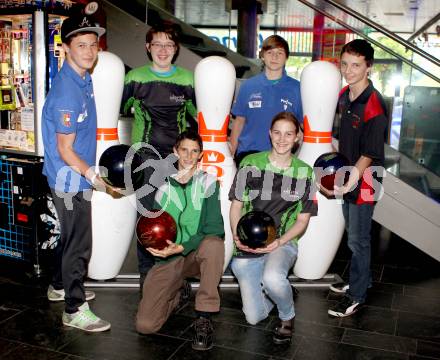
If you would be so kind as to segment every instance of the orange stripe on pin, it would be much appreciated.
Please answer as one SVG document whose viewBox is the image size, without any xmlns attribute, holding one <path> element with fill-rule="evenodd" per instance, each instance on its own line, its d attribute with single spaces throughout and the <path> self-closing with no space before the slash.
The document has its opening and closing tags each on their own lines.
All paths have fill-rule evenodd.
<svg viewBox="0 0 440 360">
<path fill-rule="evenodd" d="M 118 140 L 118 129 L 116 128 L 97 128 L 97 141 L 103 141 L 101 140 L 107 141 Z"/>
<path fill-rule="evenodd" d="M 311 130 L 307 115 L 305 115 L 304 118 L 304 131 L 303 142 L 310 143 L 331 143 L 332 140 L 331 135 L 331 131 L 315 131 Z"/>
<path fill-rule="evenodd" d="M 229 114 L 227 115 L 221 128 L 217 130 L 215 129 L 208 129 L 202 112 L 199 112 L 198 114 L 199 134 L 203 141 L 212 142 L 227 142 L 227 130 L 229 122 Z"/>
</svg>

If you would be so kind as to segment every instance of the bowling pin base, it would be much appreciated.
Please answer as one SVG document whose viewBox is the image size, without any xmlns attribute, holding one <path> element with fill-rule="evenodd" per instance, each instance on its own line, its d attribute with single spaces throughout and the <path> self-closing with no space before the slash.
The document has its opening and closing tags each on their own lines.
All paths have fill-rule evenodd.
<svg viewBox="0 0 440 360">
<path fill-rule="evenodd" d="M 130 244 L 132 241 L 137 218 L 137 212 L 135 206 L 136 199 L 134 194 L 115 199 L 106 193 L 94 191 L 92 198 L 93 237 L 92 248 L 92 253 L 88 269 L 88 277 L 97 280 L 102 280 L 111 279 L 118 275 L 129 249 Z"/>
<path fill-rule="evenodd" d="M 139 288 L 139 274 L 122 274 L 117 276 L 111 281 L 87 281 L 83 284 L 89 288 Z M 288 278 L 291 285 L 296 288 L 327 288 L 332 284 L 342 282 L 342 278 L 337 274 L 326 274 L 323 278 L 316 280 L 307 280 L 301 279 L 293 275 L 289 275 Z M 232 274 L 224 274 L 219 285 L 220 288 L 231 289 L 238 289 L 239 287 L 238 282 Z M 192 288 L 195 289 L 199 288 L 199 282 L 190 282 Z"/>
</svg>

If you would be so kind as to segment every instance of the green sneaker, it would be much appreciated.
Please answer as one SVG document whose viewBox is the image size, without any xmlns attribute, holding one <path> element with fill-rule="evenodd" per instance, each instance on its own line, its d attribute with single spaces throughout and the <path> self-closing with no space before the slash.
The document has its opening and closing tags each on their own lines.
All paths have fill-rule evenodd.
<svg viewBox="0 0 440 360">
<path fill-rule="evenodd" d="M 49 301 L 56 302 L 65 300 L 65 293 L 64 289 L 58 290 L 54 289 L 52 285 L 49 285 L 47 292 L 47 296 Z M 88 301 L 93 300 L 95 297 L 95 293 L 92 291 L 87 291 L 86 289 L 85 294 L 85 300 Z"/>
<path fill-rule="evenodd" d="M 62 321 L 64 325 L 80 329 L 89 332 L 102 332 L 110 329 L 111 325 L 110 323 L 97 317 L 94 313 L 90 310 L 87 302 L 86 302 L 79 307 L 77 312 L 70 314 L 63 312 Z"/>
</svg>

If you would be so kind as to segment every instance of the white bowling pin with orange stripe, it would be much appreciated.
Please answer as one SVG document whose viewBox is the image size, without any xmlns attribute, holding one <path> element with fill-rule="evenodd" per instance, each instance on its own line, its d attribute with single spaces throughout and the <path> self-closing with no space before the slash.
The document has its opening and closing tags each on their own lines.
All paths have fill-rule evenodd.
<svg viewBox="0 0 440 360">
<path fill-rule="evenodd" d="M 227 141 L 227 132 L 229 121 L 229 115 L 234 93 L 236 76 L 234 67 L 231 62 L 220 56 L 210 56 L 200 61 L 195 68 L 195 90 L 197 103 L 199 132 L 203 141 L 204 153 L 200 166 L 206 171 L 217 176 L 221 185 L 220 189 L 221 207 L 225 230 L 225 260 L 224 269 L 229 265 L 233 251 L 233 242 L 229 219 L 229 212 L 231 203 L 227 197 L 235 175 L 236 169 Z"/>
<path fill-rule="evenodd" d="M 114 278 L 118 274 L 129 249 L 133 236 L 137 215 L 135 193 L 116 199 L 103 192 L 94 191 L 92 198 L 92 216 L 93 238 L 92 253 L 87 275 L 92 279 L 101 280 Z M 119 144 L 118 135 L 118 120 L 124 82 L 124 65 L 120 58 L 109 52 L 99 52 L 97 64 L 93 71 L 92 76 L 97 114 L 97 148 L 96 165 L 101 155 L 109 146 Z"/>
<path fill-rule="evenodd" d="M 311 166 L 321 154 L 332 151 L 332 139 L 331 134 L 341 83 L 340 73 L 336 66 L 329 62 L 323 61 L 315 61 L 305 67 L 301 75 L 301 93 L 304 118 L 304 139 L 298 157 Z M 293 271 L 298 277 L 306 279 L 320 279 L 325 275 L 333 260 L 340 243 L 344 230 L 344 220 L 340 203 L 334 199 L 328 199 L 318 192 L 316 198 L 318 205 L 318 215 L 311 218 L 305 234 L 299 239 L 298 257 Z"/>
</svg>

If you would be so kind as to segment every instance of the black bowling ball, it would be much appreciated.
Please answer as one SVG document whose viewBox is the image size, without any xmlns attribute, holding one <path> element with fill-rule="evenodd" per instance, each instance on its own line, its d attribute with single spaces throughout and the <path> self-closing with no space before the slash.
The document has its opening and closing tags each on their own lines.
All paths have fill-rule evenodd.
<svg viewBox="0 0 440 360">
<path fill-rule="evenodd" d="M 135 172 L 135 171 L 142 163 L 141 157 L 132 150 L 130 152 L 130 146 L 123 144 L 119 144 L 107 148 L 102 154 L 99 161 L 100 173 L 101 178 L 109 185 L 118 188 L 136 188 L 141 183 L 143 175 L 143 170 Z"/>
<path fill-rule="evenodd" d="M 270 215 L 262 211 L 250 211 L 242 216 L 239 221 L 237 227 L 237 234 L 242 244 L 255 249 L 265 247 L 271 243 L 276 239 L 276 229 L 274 220 Z"/>
</svg>

